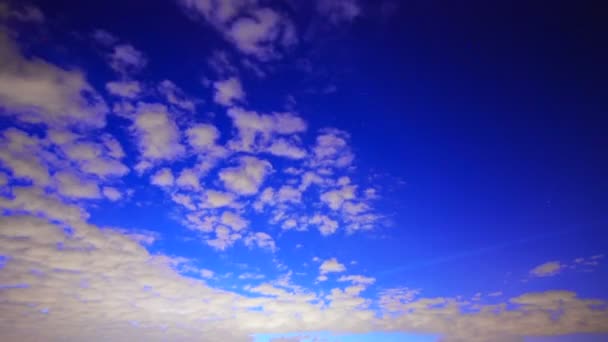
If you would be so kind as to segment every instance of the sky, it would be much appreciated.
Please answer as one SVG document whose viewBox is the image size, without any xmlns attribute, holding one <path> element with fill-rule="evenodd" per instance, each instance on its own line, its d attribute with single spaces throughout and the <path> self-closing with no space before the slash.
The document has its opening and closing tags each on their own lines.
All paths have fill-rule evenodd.
<svg viewBox="0 0 608 342">
<path fill-rule="evenodd" d="M 608 24 L 592 2 L 513 2 L 410 0 L 314 0 L 0 1 L 0 339 L 4 341 L 216 341 L 594 342 L 608 340 L 608 133 L 608 65 Z"/>
</svg>

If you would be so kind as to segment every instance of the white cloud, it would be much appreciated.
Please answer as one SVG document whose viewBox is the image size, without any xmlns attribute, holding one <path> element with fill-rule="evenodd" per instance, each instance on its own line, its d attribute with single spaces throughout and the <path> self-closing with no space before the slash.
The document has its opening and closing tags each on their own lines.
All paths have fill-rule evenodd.
<svg viewBox="0 0 608 342">
<path fill-rule="evenodd" d="M 341 208 L 343 204 L 346 200 L 351 200 L 355 198 L 355 194 L 356 186 L 352 185 L 344 186 L 341 188 L 325 192 L 320 195 L 320 200 L 327 205 L 333 210 L 337 210 Z"/>
<path fill-rule="evenodd" d="M 284 139 L 277 139 L 272 141 L 271 145 L 267 148 L 267 152 L 280 157 L 285 157 L 293 159 L 300 159 L 304 158 L 308 155 L 305 150 L 290 142 Z"/>
<path fill-rule="evenodd" d="M 135 49 L 132 45 L 126 44 L 122 44 L 114 46 L 112 54 L 110 56 L 110 66 L 116 71 L 123 74 L 128 74 L 137 72 L 144 68 L 147 64 L 147 60 L 141 51 Z"/>
<path fill-rule="evenodd" d="M 177 126 L 167 111 L 165 106 L 157 104 L 140 104 L 137 115 L 134 121 L 134 128 L 137 135 L 140 151 L 143 157 L 151 161 L 167 160 L 171 160 L 182 155 L 185 151 L 184 147 L 180 142 L 180 133 Z"/>
<path fill-rule="evenodd" d="M 199 176 L 195 170 L 191 168 L 186 168 L 181 171 L 179 176 L 176 181 L 177 186 L 188 189 L 192 189 L 197 190 L 201 188 L 199 180 Z"/>
<path fill-rule="evenodd" d="M 232 107 L 228 109 L 228 116 L 233 120 L 233 124 L 238 130 L 238 139 L 234 140 L 229 143 L 229 147 L 235 150 L 249 151 L 253 151 L 266 148 L 272 142 L 272 138 L 276 135 L 290 135 L 303 132 L 307 129 L 307 125 L 301 118 L 294 114 L 290 113 L 283 113 L 261 114 L 254 111 L 247 111 L 241 108 Z"/>
<path fill-rule="evenodd" d="M 163 168 L 155 173 L 151 178 L 151 183 L 158 186 L 163 187 L 170 187 L 174 185 L 174 177 L 172 171 L 168 168 Z"/>
<path fill-rule="evenodd" d="M 219 138 L 220 134 L 218 130 L 214 125 L 208 124 L 196 124 L 186 129 L 186 134 L 189 143 L 195 150 L 200 151 L 204 151 L 214 147 L 216 143 Z"/>
<path fill-rule="evenodd" d="M 57 182 L 57 192 L 62 195 L 67 197 L 81 199 L 91 199 L 100 198 L 101 194 L 97 183 L 88 179 L 79 177 L 70 172 L 61 171 L 54 174 L 54 178 Z"/>
<path fill-rule="evenodd" d="M 194 111 L 196 106 L 194 100 L 188 98 L 183 91 L 183 90 L 176 85 L 172 81 L 164 80 L 159 84 L 158 89 L 160 93 L 164 96 L 168 103 L 187 111 L 192 112 Z"/>
<path fill-rule="evenodd" d="M 247 236 L 245 239 L 245 245 L 250 246 L 256 245 L 261 248 L 270 250 L 275 252 L 276 248 L 275 243 L 271 236 L 266 233 L 262 232 L 257 232 Z"/>
<path fill-rule="evenodd" d="M 106 84 L 106 88 L 109 93 L 113 95 L 130 99 L 133 99 L 139 96 L 142 90 L 139 81 L 112 81 L 107 83 Z"/>
<path fill-rule="evenodd" d="M 297 38 L 293 24 L 283 16 L 277 12 L 268 8 L 260 8 L 250 12 L 248 17 L 242 17 L 235 21 L 227 32 L 227 36 L 235 44 L 237 48 L 243 52 L 254 56 L 261 60 L 267 60 L 276 58 L 278 54 L 277 47 L 289 47 L 297 44 Z"/>
<path fill-rule="evenodd" d="M 340 282 L 351 282 L 355 284 L 366 285 L 370 285 L 374 283 L 375 282 L 375 278 L 368 277 L 360 275 L 349 275 L 347 276 L 342 276 L 337 280 Z"/>
<path fill-rule="evenodd" d="M 339 226 L 337 221 L 334 220 L 325 215 L 316 214 L 310 219 L 310 223 L 318 226 L 318 228 L 322 235 L 327 236 L 325 235 L 330 235 L 336 232 Z"/>
<path fill-rule="evenodd" d="M 206 241 L 208 245 L 216 249 L 220 250 L 224 250 L 232 245 L 243 236 L 237 233 L 231 233 L 229 228 L 220 225 L 215 228 L 215 239 L 209 239 Z"/>
<path fill-rule="evenodd" d="M 103 195 L 108 199 L 112 201 L 117 201 L 122 198 L 122 193 L 117 189 L 113 187 L 104 187 L 102 191 Z"/>
<path fill-rule="evenodd" d="M 0 151 L 0 164 L 7 168 L 11 171 L 13 177 L 19 179 L 27 179 L 38 185 L 48 185 L 51 178 L 46 161 L 42 157 L 42 141 L 20 130 L 14 128 L 10 128 L 0 132 L 0 142 L 3 147 Z"/>
<path fill-rule="evenodd" d="M 346 271 L 346 269 L 344 265 L 339 262 L 336 258 L 326 259 L 320 266 L 319 269 L 321 275 L 325 275 L 329 273 L 340 273 Z"/>
<path fill-rule="evenodd" d="M 299 189 L 293 187 L 288 185 L 284 185 L 278 190 L 276 194 L 276 198 L 279 202 L 284 203 L 288 202 L 289 203 L 294 203 L 296 204 L 301 202 L 301 197 L 302 195 Z"/>
<path fill-rule="evenodd" d="M 201 277 L 205 278 L 206 279 L 213 279 L 215 273 L 213 271 L 206 269 L 201 269 L 200 272 Z"/>
<path fill-rule="evenodd" d="M 249 222 L 241 217 L 242 216 L 238 215 L 231 211 L 224 211 L 221 216 L 220 221 L 223 224 L 231 228 L 235 231 L 240 231 L 244 229 L 248 226 Z"/>
<path fill-rule="evenodd" d="M 224 169 L 219 172 L 219 178 L 227 189 L 239 195 L 252 195 L 258 192 L 259 189 L 266 177 L 272 170 L 272 166 L 269 162 L 249 156 L 239 158 L 239 166 Z"/>
<path fill-rule="evenodd" d="M 279 57 L 280 50 L 291 47 L 297 43 L 297 38 L 294 25 L 286 16 L 272 9 L 259 6 L 256 0 L 234 0 L 224 1 L 202 0 L 180 0 L 181 5 L 195 17 L 198 15 L 202 17 L 229 41 L 234 44 L 239 51 L 264 61 Z"/>
<path fill-rule="evenodd" d="M 0 85 L 0 107 L 6 111 L 0 111 L 4 115 L 16 116 L 20 120 L 30 123 L 42 123 L 52 126 L 66 126 L 73 125 L 89 127 L 101 127 L 105 125 L 105 116 L 107 112 L 107 106 L 101 97 L 86 80 L 82 72 L 75 70 L 68 71 L 37 58 L 24 58 L 6 32 L 0 28 Z"/>
<path fill-rule="evenodd" d="M 236 200 L 235 196 L 231 193 L 213 190 L 207 190 L 204 194 L 204 201 L 201 207 L 208 208 L 218 208 L 222 207 L 229 206 Z"/>
<path fill-rule="evenodd" d="M 214 100 L 216 103 L 221 104 L 225 106 L 231 106 L 238 102 L 244 101 L 246 96 L 239 79 L 235 77 L 233 77 L 220 81 L 214 82 L 214 87 L 215 91 Z"/>
<path fill-rule="evenodd" d="M 530 275 L 537 277 L 543 277 L 552 276 L 557 274 L 561 271 L 562 267 L 560 263 L 556 261 L 551 261 L 553 262 L 548 262 L 537 266 L 530 271 Z"/>
</svg>

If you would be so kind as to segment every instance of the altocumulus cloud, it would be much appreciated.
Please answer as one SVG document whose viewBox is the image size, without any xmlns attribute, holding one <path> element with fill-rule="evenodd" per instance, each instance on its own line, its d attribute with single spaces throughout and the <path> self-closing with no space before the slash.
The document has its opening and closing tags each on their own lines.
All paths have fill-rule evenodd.
<svg viewBox="0 0 608 342">
<path fill-rule="evenodd" d="M 521 341 L 522 336 L 608 331 L 608 301 L 582 298 L 570 291 L 550 291 L 519 294 L 491 304 L 461 297 L 425 297 L 422 290 L 403 288 L 374 288 L 380 280 L 346 266 L 338 256 L 326 256 L 309 275 L 328 286 L 326 290 L 305 287 L 277 258 L 282 234 L 313 234 L 319 240 L 376 230 L 383 215 L 376 209 L 377 191 L 373 185 L 359 184 L 353 175 L 355 160 L 350 133 L 334 128 L 313 129 L 296 111 L 258 111 L 246 107 L 245 83 L 235 76 L 214 80 L 205 101 L 219 103 L 227 129 L 222 129 L 213 116 L 195 115 L 199 100 L 188 96 L 177 83 L 166 79 L 146 82 L 133 78 L 144 72 L 153 58 L 104 31 L 96 31 L 97 41 L 103 41 L 105 61 L 116 76 L 96 89 L 88 80 L 84 69 L 60 67 L 38 57 L 24 57 L 13 37 L 10 24 L 0 26 L 0 114 L 15 125 L 0 130 L 0 205 L 3 215 L 0 219 L 0 338 L 9 341 L 65 340 L 144 341 L 247 341 L 256 333 L 334 331 L 360 333 L 375 331 L 431 332 L 442 335 L 444 341 Z M 214 281 L 229 277 L 210 266 L 197 267 L 188 259 L 149 249 L 163 235 L 141 230 L 95 224 L 94 213 L 99 206 L 122 206 L 146 191 L 157 191 L 167 211 L 198 248 L 224 253 L 237 246 L 268 257 L 283 273 L 275 279 L 243 268 L 235 277 L 246 284 L 236 290 L 218 286 Z M 244 57 L 264 62 L 278 59 L 300 42 L 295 25 L 286 12 L 263 6 L 259 1 L 180 0 L 179 5 L 193 20 L 204 20 Z M 319 1 L 314 8 L 334 25 L 355 20 L 362 13 L 358 1 Z M 603 256 L 595 256 L 566 263 L 554 262 L 540 265 L 529 272 L 535 276 L 556 275 L 568 267 L 595 267 Z M 40 26 L 48 20 L 40 10 L 28 8 L 17 13 L 1 6 L 0 15 Z M 117 120 L 123 133 L 105 126 L 108 118 Z"/>
</svg>

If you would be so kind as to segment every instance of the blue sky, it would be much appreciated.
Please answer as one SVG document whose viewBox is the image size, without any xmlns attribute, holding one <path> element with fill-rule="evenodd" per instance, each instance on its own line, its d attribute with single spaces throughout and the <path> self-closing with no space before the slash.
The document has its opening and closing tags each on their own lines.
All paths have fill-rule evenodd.
<svg viewBox="0 0 608 342">
<path fill-rule="evenodd" d="M 606 100 L 606 25 L 595 9 L 576 4 L 489 4 L 485 2 L 316 0 L 312 1 L 214 0 L 170 0 L 149 2 L 0 1 L 0 275 L 0 336 L 4 340 L 129 340 L 292 341 L 596 341 L 608 338 L 608 235 Z"/>
</svg>

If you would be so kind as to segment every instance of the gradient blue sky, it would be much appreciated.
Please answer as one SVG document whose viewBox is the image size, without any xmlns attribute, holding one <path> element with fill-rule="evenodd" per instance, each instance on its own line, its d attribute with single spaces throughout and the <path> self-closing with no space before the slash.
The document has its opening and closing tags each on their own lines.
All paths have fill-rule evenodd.
<svg viewBox="0 0 608 342">
<path fill-rule="evenodd" d="M 144 337 L 149 340 L 296 341 L 596 341 L 608 339 L 608 248 L 607 61 L 606 23 L 593 3 L 450 1 L 264 0 L 62 1 L 0 1 L 0 210 L 0 335 L 5 340 L 125 340 Z"/>
</svg>

